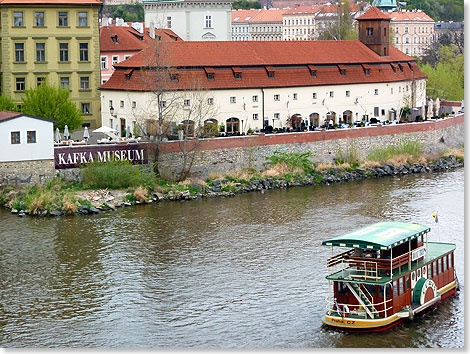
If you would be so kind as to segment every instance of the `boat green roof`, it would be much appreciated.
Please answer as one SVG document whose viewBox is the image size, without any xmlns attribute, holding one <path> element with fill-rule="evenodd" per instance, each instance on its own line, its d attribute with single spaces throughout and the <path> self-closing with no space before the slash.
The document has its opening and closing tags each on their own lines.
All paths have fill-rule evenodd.
<svg viewBox="0 0 470 354">
<path fill-rule="evenodd" d="M 322 242 L 322 245 L 347 247 L 368 249 L 387 250 L 400 244 L 425 234 L 430 231 L 430 228 L 426 226 L 414 223 L 398 222 L 380 222 L 359 229 L 341 236 L 328 240 Z"/>
</svg>

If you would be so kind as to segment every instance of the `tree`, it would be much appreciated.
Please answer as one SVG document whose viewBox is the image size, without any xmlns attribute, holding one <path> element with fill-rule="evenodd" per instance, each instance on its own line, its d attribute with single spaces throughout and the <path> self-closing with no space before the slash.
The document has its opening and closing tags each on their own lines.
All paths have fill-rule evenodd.
<svg viewBox="0 0 470 354">
<path fill-rule="evenodd" d="M 4 111 L 3 110 L 7 111 L 11 111 L 15 112 L 19 111 L 17 104 L 9 97 L 1 95 L 0 98 L 0 111 Z"/>
<path fill-rule="evenodd" d="M 261 8 L 261 4 L 257 1 L 243 0 L 237 0 L 232 3 L 232 9 L 236 10 L 239 9 L 245 9 L 247 10 L 252 9 L 259 9 Z"/>
<path fill-rule="evenodd" d="M 40 86 L 26 90 L 25 97 L 23 98 L 21 110 L 24 113 L 32 115 L 57 121 L 54 125 L 54 127 L 63 130 L 66 124 L 71 131 L 81 126 L 83 120 L 81 112 L 70 98 L 69 90 L 54 86 L 49 86 L 45 84 L 41 84 Z"/>
<path fill-rule="evenodd" d="M 406 0 L 406 9 L 411 11 L 415 9 L 418 9 L 424 12 L 436 21 L 458 21 L 460 22 L 464 20 L 464 0 Z"/>
<path fill-rule="evenodd" d="M 328 19 L 332 17 L 324 17 L 323 21 L 325 21 L 323 29 L 320 29 L 318 39 L 321 40 L 354 40 L 358 39 L 358 35 L 357 30 L 353 25 L 352 15 L 351 14 L 349 0 L 345 0 L 338 3 L 336 11 L 336 16 L 331 20 Z"/>
</svg>

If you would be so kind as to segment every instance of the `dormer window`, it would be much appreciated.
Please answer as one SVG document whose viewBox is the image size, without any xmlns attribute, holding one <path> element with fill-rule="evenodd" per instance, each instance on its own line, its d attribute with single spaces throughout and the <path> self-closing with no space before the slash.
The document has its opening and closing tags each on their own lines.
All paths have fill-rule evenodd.
<svg viewBox="0 0 470 354">
<path fill-rule="evenodd" d="M 115 35 L 111 35 L 111 38 L 114 44 L 119 44 L 118 40 L 118 36 L 116 33 Z"/>
<path fill-rule="evenodd" d="M 273 79 L 275 78 L 275 69 L 273 67 L 269 66 L 270 67 L 265 67 L 268 75 L 268 78 Z"/>
<path fill-rule="evenodd" d="M 204 68 L 204 70 L 206 74 L 207 79 L 210 81 L 216 80 L 215 79 L 215 70 L 212 68 Z"/>
<path fill-rule="evenodd" d="M 390 64 L 395 74 L 397 71 L 397 69 L 396 64 L 391 64 L 393 63 Z"/>
<path fill-rule="evenodd" d="M 362 64 L 362 67 L 366 76 L 370 76 L 370 67 L 368 65 Z"/>
<path fill-rule="evenodd" d="M 235 80 L 241 80 L 242 78 L 242 72 L 240 68 L 238 67 L 232 67 L 232 70 Z"/>
<path fill-rule="evenodd" d="M 308 67 L 311 77 L 316 78 L 317 76 L 317 71 L 315 66 L 313 65 L 308 65 Z"/>
<path fill-rule="evenodd" d="M 403 65 L 400 63 L 398 63 L 399 68 L 402 73 L 403 71 Z"/>
<path fill-rule="evenodd" d="M 133 71 L 133 69 L 127 69 L 124 74 L 125 74 L 125 80 L 126 82 L 129 81 L 132 75 Z"/>
<path fill-rule="evenodd" d="M 170 76 L 170 80 L 173 82 L 178 82 L 179 80 L 179 74 L 177 72 L 171 71 L 169 73 Z"/>
<path fill-rule="evenodd" d="M 346 67 L 342 65 L 338 65 L 338 68 L 340 72 L 341 76 L 345 77 L 346 75 Z"/>
</svg>

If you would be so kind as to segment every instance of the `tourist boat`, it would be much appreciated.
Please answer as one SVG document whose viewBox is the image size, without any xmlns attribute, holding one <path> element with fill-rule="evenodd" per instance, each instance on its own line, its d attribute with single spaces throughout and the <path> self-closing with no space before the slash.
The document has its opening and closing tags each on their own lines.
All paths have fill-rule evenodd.
<svg viewBox="0 0 470 354">
<path fill-rule="evenodd" d="M 335 238 L 325 241 L 321 244 L 332 248 L 332 255 L 326 262 L 330 273 L 326 278 L 329 283 L 326 314 L 322 318 L 322 322 L 329 327 L 350 332 L 372 332 L 386 330 L 406 319 L 412 319 L 418 314 L 456 292 L 458 285 L 455 269 L 454 257 L 455 243 L 428 242 L 429 227 L 413 223 L 397 222 L 379 222 Z M 334 256 L 333 250 L 334 246 L 350 248 L 346 251 Z"/>
</svg>

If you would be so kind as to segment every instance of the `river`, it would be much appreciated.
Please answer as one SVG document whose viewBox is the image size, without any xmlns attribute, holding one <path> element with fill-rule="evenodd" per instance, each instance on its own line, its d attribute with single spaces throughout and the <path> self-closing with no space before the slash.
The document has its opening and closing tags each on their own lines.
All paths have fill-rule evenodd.
<svg viewBox="0 0 470 354">
<path fill-rule="evenodd" d="M 311 186 L 239 195 L 235 197 L 137 206 L 92 216 L 52 218 L 18 218 L 2 208 L 0 215 L 1 256 L 0 261 L 0 347 L 127 347 L 282 348 L 374 347 L 431 347 L 464 348 L 464 169 L 449 172 L 367 180 L 321 186 Z M 414 321 L 401 324 L 386 332 L 375 334 L 345 334 L 322 327 L 320 318 L 325 311 L 325 299 L 327 295 L 326 262 L 330 249 L 321 246 L 321 241 L 380 220 L 414 221 L 432 227 L 430 239 L 457 243 L 456 268 L 462 291 L 443 301 L 437 309 Z M 431 213 L 439 212 L 439 224 L 435 223 Z"/>
</svg>

